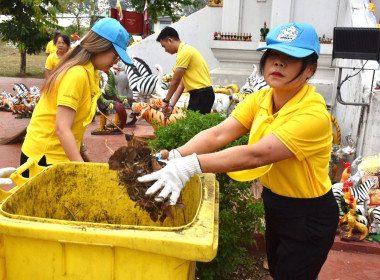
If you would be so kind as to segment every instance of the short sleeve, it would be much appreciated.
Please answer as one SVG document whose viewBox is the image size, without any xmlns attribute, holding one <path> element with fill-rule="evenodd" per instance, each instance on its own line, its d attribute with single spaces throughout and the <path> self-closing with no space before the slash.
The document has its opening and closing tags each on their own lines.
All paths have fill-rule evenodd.
<svg viewBox="0 0 380 280">
<path fill-rule="evenodd" d="M 183 68 L 187 69 L 190 63 L 192 55 L 192 53 L 190 50 L 190 49 L 185 46 L 184 46 L 182 50 L 178 53 L 176 63 L 176 68 Z"/>
<path fill-rule="evenodd" d="M 320 152 L 326 149 L 326 147 L 332 143 L 332 128 L 331 119 L 327 111 L 326 112 L 314 110 L 316 111 L 300 112 L 296 115 L 295 115 L 284 124 L 273 132 L 276 137 L 287 146 L 288 149 L 294 153 L 298 160 L 302 160 Z"/>
<path fill-rule="evenodd" d="M 75 67 L 70 69 L 69 69 L 60 82 L 58 89 L 57 106 L 64 106 L 69 107 L 76 111 L 77 111 L 82 97 L 89 88 L 89 83 L 88 76 L 85 70 L 81 67 Z"/>
<path fill-rule="evenodd" d="M 231 116 L 237 119 L 245 128 L 250 129 L 251 129 L 252 123 L 254 121 L 255 117 L 258 112 L 260 108 L 260 105 L 262 101 L 269 92 L 268 89 L 263 89 L 249 95 L 242 101 L 238 103 L 234 110 L 231 112 L 230 116 Z"/>
<path fill-rule="evenodd" d="M 46 60 L 45 67 L 45 69 L 50 70 L 52 70 L 54 67 L 53 63 L 54 57 L 54 53 L 53 53 L 51 54 L 50 54 Z"/>
</svg>

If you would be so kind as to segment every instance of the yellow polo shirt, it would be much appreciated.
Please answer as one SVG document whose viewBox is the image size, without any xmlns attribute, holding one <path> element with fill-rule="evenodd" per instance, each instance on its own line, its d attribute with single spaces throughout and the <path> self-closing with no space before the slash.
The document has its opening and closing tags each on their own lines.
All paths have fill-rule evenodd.
<svg viewBox="0 0 380 280">
<path fill-rule="evenodd" d="M 96 102 L 101 94 L 99 86 L 99 76 L 92 63 L 88 61 L 87 65 L 75 66 L 69 69 L 65 74 L 60 76 L 55 84 L 56 86 L 47 94 L 44 92 L 33 113 L 22 148 L 22 152 L 29 157 L 37 158 L 37 161 L 45 155 L 47 160 L 47 164 L 69 161 L 64 151 L 55 129 L 57 109 L 58 106 L 66 106 L 72 108 L 76 113 L 72 127 L 72 131 L 76 140 L 79 150 L 87 125 L 90 123 L 96 112 Z"/>
<path fill-rule="evenodd" d="M 49 41 L 46 47 L 45 53 L 51 54 L 57 51 L 57 49 L 56 45 L 55 45 L 53 40 Z"/>
<path fill-rule="evenodd" d="M 182 68 L 186 69 L 183 78 L 184 85 L 187 91 L 204 88 L 211 86 L 211 79 L 208 67 L 200 52 L 193 47 L 183 42 L 181 42 L 178 49 L 176 63 L 176 68 Z"/>
<path fill-rule="evenodd" d="M 294 155 L 294 157 L 274 163 L 269 171 L 260 177 L 261 183 L 275 193 L 286 197 L 303 198 L 312 198 L 322 196 L 330 190 L 331 184 L 328 174 L 332 142 L 332 130 L 331 117 L 327 110 L 323 97 L 315 91 L 315 87 L 305 84 L 302 89 L 277 112 L 273 115 L 273 89 L 263 89 L 252 94 L 239 104 L 230 115 L 235 118 L 244 126 L 251 130 L 249 144 L 253 144 L 272 132 Z"/>
<path fill-rule="evenodd" d="M 50 54 L 46 60 L 45 67 L 45 69 L 49 70 L 53 70 L 57 65 L 60 61 L 60 59 L 55 51 L 54 53 Z"/>
</svg>

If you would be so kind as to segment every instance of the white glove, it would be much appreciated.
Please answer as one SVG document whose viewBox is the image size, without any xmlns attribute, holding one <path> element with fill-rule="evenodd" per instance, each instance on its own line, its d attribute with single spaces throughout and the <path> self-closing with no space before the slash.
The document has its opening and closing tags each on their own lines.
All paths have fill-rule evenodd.
<svg viewBox="0 0 380 280">
<path fill-rule="evenodd" d="M 168 161 L 166 166 L 162 169 L 147 175 L 137 178 L 139 182 L 147 182 L 157 180 L 146 192 L 147 195 L 153 194 L 163 187 L 163 189 L 155 199 L 157 201 L 161 201 L 167 197 L 171 192 L 170 201 L 170 205 L 175 205 L 180 195 L 181 190 L 190 179 L 192 177 L 196 174 L 201 174 L 202 172 L 196 153 L 192 154 L 192 155 L 180 158 L 175 159 Z"/>
<path fill-rule="evenodd" d="M 169 155 L 168 160 L 171 160 L 177 158 L 182 158 L 182 156 L 180 152 L 176 149 L 171 149 L 173 150 L 169 151 Z"/>
<path fill-rule="evenodd" d="M 13 182 L 9 177 L 12 173 L 16 171 L 16 169 L 12 167 L 8 167 L 6 168 L 1 168 L 0 171 L 0 187 L 13 184 Z"/>
</svg>

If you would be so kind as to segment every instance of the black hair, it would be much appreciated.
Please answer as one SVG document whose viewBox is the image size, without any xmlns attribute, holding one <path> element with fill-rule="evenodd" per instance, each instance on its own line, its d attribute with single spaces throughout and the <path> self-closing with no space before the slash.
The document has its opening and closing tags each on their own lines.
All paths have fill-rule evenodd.
<svg viewBox="0 0 380 280">
<path fill-rule="evenodd" d="M 53 43 L 56 44 L 58 37 L 62 35 L 61 34 L 59 31 L 56 31 L 54 32 Z"/>
<path fill-rule="evenodd" d="M 309 65 L 312 65 L 317 63 L 318 59 L 318 56 L 314 51 L 311 55 L 301 58 L 302 60 L 302 66 L 300 71 L 297 75 L 297 76 L 292 79 L 289 83 L 293 81 L 299 77 L 305 70 Z M 267 59 L 271 51 L 271 49 L 267 49 L 260 59 L 260 72 L 262 76 L 264 71 L 264 66 Z M 316 71 L 314 71 L 313 76 L 315 72 Z"/>
<path fill-rule="evenodd" d="M 59 37 L 63 37 L 62 38 L 65 44 L 69 47 L 70 47 L 70 38 L 66 35 L 60 35 Z M 57 39 L 58 40 L 58 36 Z"/>
<path fill-rule="evenodd" d="M 174 28 L 167 26 L 160 32 L 160 33 L 157 38 L 156 41 L 159 42 L 162 40 L 166 41 L 168 38 L 172 38 L 173 40 L 178 41 L 180 40 L 178 33 Z"/>
</svg>

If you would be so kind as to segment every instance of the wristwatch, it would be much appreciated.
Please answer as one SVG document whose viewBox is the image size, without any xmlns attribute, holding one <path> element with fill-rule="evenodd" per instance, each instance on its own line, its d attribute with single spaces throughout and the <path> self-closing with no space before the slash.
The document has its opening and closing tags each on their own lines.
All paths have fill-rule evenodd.
<svg viewBox="0 0 380 280">
<path fill-rule="evenodd" d="M 169 103 L 170 101 L 171 100 L 166 100 L 164 97 L 163 102 L 165 103 Z"/>
</svg>

